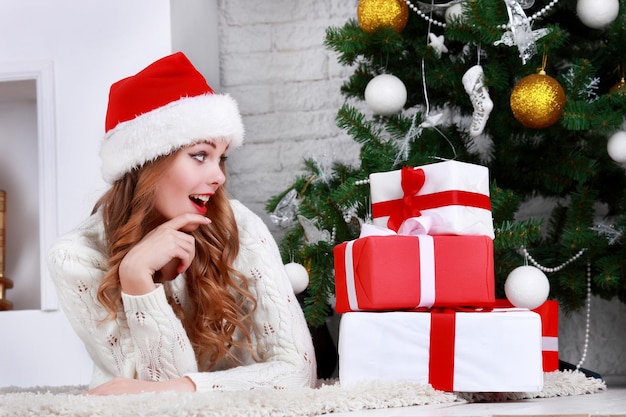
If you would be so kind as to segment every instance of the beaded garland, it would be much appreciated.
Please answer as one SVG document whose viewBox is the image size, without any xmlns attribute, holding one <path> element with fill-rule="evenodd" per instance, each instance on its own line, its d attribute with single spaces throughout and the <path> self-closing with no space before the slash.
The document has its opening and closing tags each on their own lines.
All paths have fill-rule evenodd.
<svg viewBox="0 0 626 417">
<path fill-rule="evenodd" d="M 539 264 L 529 253 L 525 248 L 521 248 L 524 255 L 533 265 L 539 269 L 544 272 L 551 273 L 560 271 L 568 265 L 577 260 L 586 250 L 586 248 L 581 249 L 580 251 L 571 258 L 562 264 L 556 267 L 548 268 L 550 267 L 545 267 Z"/>
<path fill-rule="evenodd" d="M 415 12 L 418 15 L 430 23 L 437 26 L 444 28 L 446 27 L 446 23 L 436 20 L 431 17 L 427 15 L 423 12 L 409 0 L 404 0 L 409 8 Z M 560 0 L 551 0 L 548 4 L 538 11 L 529 17 L 527 19 L 524 23 L 531 23 L 535 20 L 540 18 L 550 11 L 558 2 Z M 498 25 L 498 28 L 504 30 L 510 28 L 510 23 Z M 446 6 L 450 4 L 449 3 L 442 6 Z"/>
<path fill-rule="evenodd" d="M 586 283 L 587 287 L 586 302 L 586 320 L 584 342 L 581 358 L 576 367 L 577 371 L 580 369 L 586 358 L 589 344 L 590 322 L 591 298 L 591 264 L 589 260 L 587 261 L 586 276 L 587 281 Z M 557 272 L 559 271 L 579 258 L 586 251 L 586 247 L 582 249 L 571 258 L 559 266 L 550 268 L 540 265 L 528 252 L 525 247 L 521 249 L 526 259 L 537 268 L 544 272 Z"/>
</svg>

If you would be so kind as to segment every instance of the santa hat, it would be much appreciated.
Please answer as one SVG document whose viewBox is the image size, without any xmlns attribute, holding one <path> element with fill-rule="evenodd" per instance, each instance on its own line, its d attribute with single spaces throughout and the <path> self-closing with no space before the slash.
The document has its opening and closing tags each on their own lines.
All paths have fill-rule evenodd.
<svg viewBox="0 0 626 417">
<path fill-rule="evenodd" d="M 102 173 L 106 182 L 113 183 L 135 168 L 141 167 L 145 163 L 199 141 L 210 139 L 228 141 L 230 150 L 243 143 L 244 130 L 237 104 L 230 96 L 215 93 L 183 53 L 179 52 L 156 61 L 135 75 L 123 79 L 111 85 L 105 125 L 106 133 L 101 145 Z"/>
</svg>

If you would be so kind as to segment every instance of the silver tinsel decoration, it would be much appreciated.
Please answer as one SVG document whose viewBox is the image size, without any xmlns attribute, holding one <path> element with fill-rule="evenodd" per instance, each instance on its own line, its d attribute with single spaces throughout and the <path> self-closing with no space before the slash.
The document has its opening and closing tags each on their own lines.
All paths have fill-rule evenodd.
<svg viewBox="0 0 626 417">
<path fill-rule="evenodd" d="M 624 231 L 620 229 L 616 229 L 611 225 L 602 224 L 598 224 L 590 228 L 600 236 L 605 237 L 610 245 L 614 244 L 624 235 Z"/>
<path fill-rule="evenodd" d="M 323 230 L 318 228 L 317 223 L 317 218 L 309 219 L 301 215 L 298 215 L 298 222 L 302 225 L 307 243 L 311 244 L 315 244 L 321 241 L 327 242 L 328 243 L 332 242 L 334 238 L 328 230 Z"/>
<path fill-rule="evenodd" d="M 294 188 L 285 195 L 277 205 L 275 210 L 270 215 L 270 220 L 276 225 L 283 228 L 288 228 L 293 225 L 293 221 L 297 212 L 299 202 L 297 198 L 297 191 Z"/>
</svg>

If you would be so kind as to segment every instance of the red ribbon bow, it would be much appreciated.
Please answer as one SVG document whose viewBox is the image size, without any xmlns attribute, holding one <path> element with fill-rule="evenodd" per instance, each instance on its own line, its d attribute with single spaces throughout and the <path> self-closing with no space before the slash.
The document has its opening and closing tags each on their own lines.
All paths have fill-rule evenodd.
<svg viewBox="0 0 626 417">
<path fill-rule="evenodd" d="M 387 224 L 388 228 L 397 231 L 404 220 L 413 217 L 417 217 L 421 216 L 421 211 L 419 205 L 413 204 L 413 198 L 423 186 L 425 182 L 425 172 L 421 169 L 415 169 L 408 167 L 403 167 L 401 171 L 401 186 L 403 193 L 402 204 L 398 204 L 391 213 Z"/>
</svg>

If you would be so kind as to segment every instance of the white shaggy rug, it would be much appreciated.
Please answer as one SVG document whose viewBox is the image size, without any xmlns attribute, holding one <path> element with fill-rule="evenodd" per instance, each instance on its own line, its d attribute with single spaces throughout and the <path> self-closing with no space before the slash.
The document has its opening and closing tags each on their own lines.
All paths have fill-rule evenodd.
<svg viewBox="0 0 626 417">
<path fill-rule="evenodd" d="M 471 402 L 491 402 L 537 398 L 544 398 L 590 394 L 599 392 L 607 388 L 605 382 L 600 379 L 585 376 L 582 372 L 567 370 L 544 373 L 544 383 L 543 390 L 539 392 L 486 393 L 456 393 L 459 398 Z"/>
<path fill-rule="evenodd" d="M 560 371 L 546 374 L 543 391 L 536 393 L 484 394 L 448 393 L 434 390 L 430 386 L 411 383 L 369 383 L 344 388 L 334 381 L 322 382 L 317 389 L 265 390 L 255 390 L 242 392 L 182 393 L 141 394 L 100 397 L 83 395 L 86 387 L 36 387 L 27 389 L 14 387 L 0 388 L 0 417 L 62 416 L 85 417 L 90 416 L 107 417 L 128 416 L 209 417 L 218 416 L 261 417 L 316 416 L 333 413 L 444 403 L 474 401 L 500 401 L 515 399 L 577 395 L 597 392 L 607 388 L 603 381 L 586 377 L 580 372 Z"/>
</svg>

